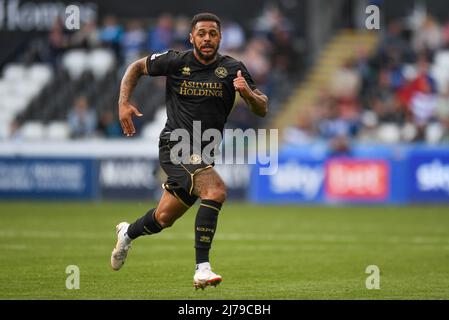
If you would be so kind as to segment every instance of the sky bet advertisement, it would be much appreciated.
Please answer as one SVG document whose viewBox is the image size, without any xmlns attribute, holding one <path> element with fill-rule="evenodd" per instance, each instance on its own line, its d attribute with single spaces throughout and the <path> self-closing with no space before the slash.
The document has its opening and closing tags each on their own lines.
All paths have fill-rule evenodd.
<svg viewBox="0 0 449 320">
<path fill-rule="evenodd" d="M 312 157 L 309 153 L 304 152 L 280 154 L 277 174 L 262 176 L 258 174 L 258 164 L 253 168 L 249 196 L 253 202 L 278 204 L 282 203 L 327 204 L 396 204 L 419 203 L 440 203 L 449 202 L 449 148 L 411 147 L 404 146 L 392 148 L 386 152 L 379 152 L 378 156 L 361 152 L 349 157 L 328 157 L 324 155 Z"/>
<path fill-rule="evenodd" d="M 439 202 L 444 201 L 449 202 L 449 152 L 439 152 L 435 154 L 419 152 L 414 152 L 410 158 L 410 169 L 412 174 L 410 177 L 410 187 L 411 185 L 410 195 L 411 199 L 415 199 L 422 202 Z"/>
</svg>

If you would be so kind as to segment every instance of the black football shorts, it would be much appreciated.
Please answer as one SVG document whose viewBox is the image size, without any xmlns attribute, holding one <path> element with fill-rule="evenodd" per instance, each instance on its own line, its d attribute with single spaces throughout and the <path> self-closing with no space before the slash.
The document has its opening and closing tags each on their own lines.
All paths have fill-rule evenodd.
<svg viewBox="0 0 449 320">
<path fill-rule="evenodd" d="M 166 182 L 162 183 L 162 188 L 168 191 L 187 207 L 191 207 L 196 201 L 198 197 L 193 194 L 194 182 L 194 175 L 208 168 L 213 167 L 213 163 L 209 164 L 203 162 L 200 155 L 190 154 L 188 158 L 189 160 L 182 163 L 176 164 L 171 160 L 170 153 L 172 148 L 177 142 L 170 141 L 166 134 L 160 137 L 159 144 L 159 159 L 161 167 L 168 176 Z"/>
</svg>

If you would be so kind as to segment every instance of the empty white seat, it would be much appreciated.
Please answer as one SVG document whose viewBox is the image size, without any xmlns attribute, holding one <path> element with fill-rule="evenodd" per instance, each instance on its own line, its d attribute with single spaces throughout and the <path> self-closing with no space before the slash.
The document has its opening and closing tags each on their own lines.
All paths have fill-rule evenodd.
<svg viewBox="0 0 449 320">
<path fill-rule="evenodd" d="M 0 98 L 2 98 L 6 96 L 9 96 L 12 90 L 11 87 L 11 82 L 7 80 L 3 79 L 0 79 Z"/>
<path fill-rule="evenodd" d="M 53 76 L 53 71 L 51 67 L 49 65 L 41 63 L 36 63 L 31 66 L 28 71 L 28 79 L 34 82 L 41 84 L 41 86 L 45 86 L 48 82 L 50 82 Z"/>
<path fill-rule="evenodd" d="M 401 129 L 401 136 L 403 140 L 409 142 L 413 140 L 416 136 L 418 132 L 417 128 L 416 127 L 413 123 L 405 123 Z"/>
<path fill-rule="evenodd" d="M 96 49 L 91 51 L 88 55 L 88 63 L 89 67 L 93 74 L 96 79 L 101 79 L 114 67 L 115 63 L 115 57 L 112 51 L 107 49 Z"/>
<path fill-rule="evenodd" d="M 445 67 L 449 68 L 449 50 L 440 50 L 442 51 L 438 51 L 435 55 L 434 62 L 435 60 L 435 65 L 437 65 L 441 67 Z"/>
<path fill-rule="evenodd" d="M 20 80 L 25 78 L 26 74 L 26 68 L 23 64 L 15 63 L 9 63 L 4 67 L 3 76 L 4 74 L 4 79 L 9 80 Z"/>
<path fill-rule="evenodd" d="M 22 136 L 24 140 L 43 140 L 44 138 L 45 129 L 43 124 L 41 122 L 37 121 L 30 121 L 23 124 L 20 130 L 21 132 L 21 136 Z"/>
<path fill-rule="evenodd" d="M 166 111 L 165 106 L 163 108 L 159 108 L 156 112 L 154 118 L 154 120 L 160 123 L 162 122 L 165 123 L 167 119 L 167 115 Z"/>
<path fill-rule="evenodd" d="M 377 130 L 377 137 L 381 142 L 388 143 L 396 143 L 400 141 L 400 129 L 396 124 L 392 123 L 389 123 L 385 124 L 381 124 Z"/>
<path fill-rule="evenodd" d="M 6 140 L 8 138 L 9 134 L 9 128 L 10 124 L 9 122 L 5 122 L 0 119 L 0 141 L 2 140 Z"/>
<path fill-rule="evenodd" d="M 50 140 L 69 140 L 70 130 L 67 123 L 63 121 L 56 121 L 48 124 L 46 130 L 46 138 Z"/>
<path fill-rule="evenodd" d="M 165 109 L 160 109 L 160 110 L 156 112 L 155 117 L 153 121 L 145 125 L 142 130 L 142 136 L 143 138 L 148 140 L 157 141 L 160 133 L 162 130 L 165 124 L 167 118 L 166 116 Z"/>
<path fill-rule="evenodd" d="M 10 123 L 15 117 L 15 113 L 10 111 L 6 110 L 0 108 L 0 123 Z"/>
<path fill-rule="evenodd" d="M 27 100 L 27 102 L 29 102 L 36 96 L 37 96 L 42 89 L 42 85 L 40 82 L 34 81 L 27 79 L 28 80 L 23 80 L 19 82 L 15 82 L 13 88 L 13 96 L 17 96 L 28 99 Z"/>
<path fill-rule="evenodd" d="M 26 97 L 18 95 L 9 95 L 11 96 L 6 96 L 2 98 L 2 111 L 5 112 L 10 112 L 14 114 L 14 115 L 24 110 L 28 104 L 30 100 Z"/>
<path fill-rule="evenodd" d="M 430 143 L 431 144 L 435 144 L 439 142 L 442 138 L 444 134 L 444 129 L 441 125 L 440 123 L 431 123 L 426 127 L 425 136 L 426 142 Z"/>
<path fill-rule="evenodd" d="M 71 78 L 76 80 L 81 76 L 88 66 L 88 57 L 85 50 L 77 49 L 73 49 L 64 54 L 62 59 L 62 63 L 63 67 L 67 70 Z"/>
</svg>

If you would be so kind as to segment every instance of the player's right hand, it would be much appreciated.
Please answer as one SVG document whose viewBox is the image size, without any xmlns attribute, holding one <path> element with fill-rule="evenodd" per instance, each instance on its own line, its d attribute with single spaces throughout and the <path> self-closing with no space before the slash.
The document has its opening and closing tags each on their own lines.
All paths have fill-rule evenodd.
<svg viewBox="0 0 449 320">
<path fill-rule="evenodd" d="M 132 120 L 132 116 L 135 115 L 139 117 L 143 116 L 143 114 L 134 106 L 129 103 L 123 103 L 119 105 L 119 118 L 122 129 L 124 134 L 129 137 L 134 135 L 136 131 Z"/>
</svg>

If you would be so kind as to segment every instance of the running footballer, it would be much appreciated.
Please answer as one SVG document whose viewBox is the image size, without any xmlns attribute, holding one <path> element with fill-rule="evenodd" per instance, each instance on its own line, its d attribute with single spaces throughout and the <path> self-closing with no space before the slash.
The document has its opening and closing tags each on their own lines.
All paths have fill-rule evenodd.
<svg viewBox="0 0 449 320">
<path fill-rule="evenodd" d="M 164 191 L 157 206 L 132 223 L 121 222 L 116 226 L 117 242 L 111 256 L 111 265 L 114 270 L 119 270 L 123 265 L 133 240 L 141 236 L 155 234 L 172 225 L 179 218 L 200 198 L 200 204 L 195 221 L 195 244 L 196 266 L 194 276 L 194 287 L 203 289 L 209 285 L 216 286 L 222 281 L 222 277 L 212 271 L 209 259 L 209 253 L 217 225 L 218 216 L 226 199 L 226 186 L 213 167 L 213 161 L 203 158 L 201 149 L 197 153 L 191 147 L 189 154 L 180 154 L 181 158 L 188 161 L 174 162 L 170 154 L 178 141 L 171 140 L 171 134 L 178 129 L 184 129 L 193 137 L 195 128 L 194 121 L 201 123 L 201 133 L 208 129 L 214 129 L 222 132 L 235 100 L 237 91 L 255 115 L 264 117 L 268 110 L 268 97 L 259 91 L 243 63 L 228 56 L 220 55 L 218 51 L 221 39 L 220 20 L 215 14 L 201 13 L 193 17 L 191 27 L 190 39 L 193 49 L 181 52 L 170 50 L 166 52 L 152 55 L 136 61 L 129 66 L 121 82 L 119 102 L 119 118 L 124 134 L 130 137 L 136 133 L 131 116 L 143 116 L 130 102 L 130 98 L 139 78 L 143 75 L 156 76 L 166 76 L 166 92 L 167 122 L 159 137 L 159 162 L 168 177 L 163 186 Z M 202 149 L 206 145 L 199 143 Z"/>
</svg>

